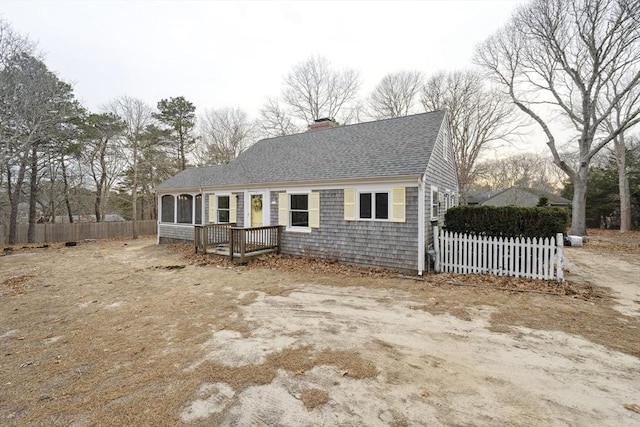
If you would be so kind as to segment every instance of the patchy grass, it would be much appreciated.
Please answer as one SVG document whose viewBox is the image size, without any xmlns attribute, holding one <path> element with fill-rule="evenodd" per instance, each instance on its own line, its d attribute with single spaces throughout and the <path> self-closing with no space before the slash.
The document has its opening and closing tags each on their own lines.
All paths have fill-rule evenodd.
<svg viewBox="0 0 640 427">
<path fill-rule="evenodd" d="M 193 254 L 191 245 L 156 246 L 152 239 L 140 241 L 82 242 L 74 248 L 60 246 L 16 248 L 0 260 L 0 345 L 2 349 L 0 419 L 10 425 L 179 425 L 181 411 L 204 382 L 226 382 L 238 393 L 252 385 L 271 383 L 279 368 L 298 376 L 318 366 L 333 366 L 339 374 L 356 380 L 376 379 L 380 368 L 357 352 L 318 347 L 294 345 L 267 355 L 262 363 L 236 367 L 208 361 L 189 371 L 188 366 L 204 354 L 203 345 L 215 331 L 229 329 L 248 337 L 259 326 L 243 318 L 243 309 L 258 302 L 261 295 L 283 296 L 310 283 L 345 288 L 383 289 L 410 295 L 415 308 L 435 314 L 447 313 L 469 320 L 475 308 L 488 306 L 494 308 L 489 320 L 491 330 L 507 332 L 518 326 L 571 333 L 612 349 L 640 357 L 640 319 L 624 316 L 611 308 L 612 302 L 604 289 L 577 281 L 561 285 L 550 282 L 478 276 L 430 275 L 409 280 L 391 270 L 361 268 L 329 261 L 271 255 L 241 268 L 223 257 Z M 303 404 L 309 409 L 324 405 L 330 397 L 311 385 L 303 391 Z M 381 341 L 378 347 L 387 352 L 392 348 Z M 586 249 L 595 244 L 593 234 Z"/>
<path fill-rule="evenodd" d="M 329 398 L 328 393 L 323 390 L 315 388 L 303 390 L 301 394 L 301 399 L 306 408 L 310 410 L 323 405 L 327 403 Z"/>
</svg>

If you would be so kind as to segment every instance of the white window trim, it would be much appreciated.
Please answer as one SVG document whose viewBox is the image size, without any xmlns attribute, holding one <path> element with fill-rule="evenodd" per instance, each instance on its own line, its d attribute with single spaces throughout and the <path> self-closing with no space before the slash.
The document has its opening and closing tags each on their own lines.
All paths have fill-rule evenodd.
<svg viewBox="0 0 640 427">
<path fill-rule="evenodd" d="M 310 213 L 309 207 L 310 197 L 311 191 L 293 191 L 291 192 L 286 192 L 288 204 L 287 209 L 287 226 L 285 231 L 289 232 L 304 233 L 311 233 L 312 229 L 310 226 L 310 219 L 309 217 Z M 291 195 L 306 195 L 308 203 L 307 209 L 308 217 L 308 227 L 296 226 L 291 226 Z"/>
<path fill-rule="evenodd" d="M 434 204 L 434 193 L 438 194 L 438 187 L 432 185 L 430 188 L 430 211 L 431 221 L 437 221 L 439 218 L 440 209 L 439 208 L 439 202 L 437 199 Z M 438 205 L 438 211 L 434 217 L 434 212 L 433 205 L 437 203 Z"/>
<path fill-rule="evenodd" d="M 170 225 L 188 226 L 195 225 L 200 225 L 195 222 L 196 216 L 196 198 L 198 195 L 202 196 L 202 213 L 204 213 L 204 195 L 199 192 L 183 192 L 179 193 L 164 194 L 159 197 L 159 211 L 158 220 L 159 224 Z M 191 223 L 184 223 L 178 222 L 178 197 L 184 195 L 188 195 L 192 197 L 192 208 Z M 163 212 L 162 205 L 162 197 L 169 196 L 173 197 L 173 222 L 166 222 L 162 221 L 162 216 Z M 200 219 L 203 220 L 204 216 Z"/>
<path fill-rule="evenodd" d="M 175 194 L 164 194 L 159 197 L 159 213 L 158 217 L 160 225 L 161 224 L 176 224 L 176 207 L 177 203 L 176 196 Z M 167 222 L 162 220 L 163 215 L 164 211 L 162 204 L 162 199 L 167 196 L 169 196 L 173 198 L 173 221 L 171 222 Z"/>
<path fill-rule="evenodd" d="M 222 222 L 218 221 L 219 202 L 219 198 L 222 197 L 229 197 L 229 208 L 224 210 L 226 210 L 230 212 L 231 202 L 231 197 L 234 197 L 235 195 L 231 193 L 213 193 L 216 198 L 215 223 L 218 224 L 229 224 L 234 222 L 231 220 L 230 213 L 229 215 L 229 219 L 230 221 L 226 222 Z"/>
<path fill-rule="evenodd" d="M 373 189 L 368 189 L 364 190 L 356 189 L 356 221 L 377 222 L 391 222 L 392 212 L 393 207 L 392 204 L 392 189 L 383 189 L 379 190 Z M 383 219 L 375 218 L 375 193 L 387 193 L 387 218 Z M 360 218 L 360 194 L 372 194 L 371 207 L 371 212 L 372 218 Z"/>
<path fill-rule="evenodd" d="M 263 226 L 271 225 L 271 195 L 270 190 L 266 189 L 264 190 L 244 190 L 244 205 L 249 207 L 248 209 L 244 209 L 243 213 L 244 217 L 244 224 L 251 224 L 251 195 L 261 195 L 263 203 L 262 216 Z"/>
</svg>

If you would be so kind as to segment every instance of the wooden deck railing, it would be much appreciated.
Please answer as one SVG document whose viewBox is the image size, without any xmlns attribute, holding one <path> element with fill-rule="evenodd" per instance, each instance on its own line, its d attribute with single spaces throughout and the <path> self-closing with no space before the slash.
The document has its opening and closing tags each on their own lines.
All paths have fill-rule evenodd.
<svg viewBox="0 0 640 427">
<path fill-rule="evenodd" d="M 229 224 L 214 224 L 194 225 L 194 244 L 196 253 L 201 249 L 203 253 L 207 253 L 207 247 L 228 244 L 230 240 L 230 231 L 232 227 L 236 227 L 234 222 Z"/>
<path fill-rule="evenodd" d="M 228 254 L 232 260 L 237 260 L 241 263 L 245 263 L 248 256 L 264 251 L 272 251 L 279 252 L 281 245 L 281 235 L 282 227 L 278 226 L 268 226 L 247 228 L 235 227 L 236 224 L 205 224 L 205 225 L 194 225 L 194 242 L 195 252 L 201 251 L 207 254 L 207 249 L 223 245 L 228 247 Z"/>
<path fill-rule="evenodd" d="M 281 245 L 281 226 L 265 226 L 261 227 L 243 228 L 231 227 L 230 249 L 229 253 L 232 260 L 237 257 L 240 263 L 245 263 L 246 256 L 256 252 L 274 250 L 279 253 Z"/>
</svg>

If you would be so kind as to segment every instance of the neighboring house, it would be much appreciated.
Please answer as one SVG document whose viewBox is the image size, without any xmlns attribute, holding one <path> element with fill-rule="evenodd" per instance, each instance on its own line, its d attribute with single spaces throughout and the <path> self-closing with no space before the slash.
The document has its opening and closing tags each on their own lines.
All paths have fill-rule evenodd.
<svg viewBox="0 0 640 427">
<path fill-rule="evenodd" d="M 194 240 L 194 224 L 235 222 L 238 227 L 255 227 L 265 225 L 282 225 L 284 229 L 281 242 L 281 253 L 293 255 L 332 258 L 349 263 L 412 270 L 422 273 L 425 268 L 426 250 L 432 239 L 432 225 L 442 225 L 445 210 L 458 203 L 458 182 L 449 135 L 447 116 L 443 110 L 416 115 L 337 127 L 327 119 L 319 120 L 304 133 L 267 139 L 258 142 L 227 164 L 185 170 L 158 186 L 158 243 Z"/>
<path fill-rule="evenodd" d="M 568 207 L 572 201 L 549 192 L 542 190 L 520 187 L 511 187 L 496 194 L 480 203 L 481 205 L 490 206 L 511 206 L 534 207 L 538 205 L 541 197 L 547 197 L 549 206 Z"/>
<path fill-rule="evenodd" d="M 468 206 L 478 205 L 492 197 L 494 194 L 494 192 L 488 191 L 486 192 L 480 192 L 467 195 L 467 199 L 466 202 Z"/>
<path fill-rule="evenodd" d="M 29 207 L 30 207 L 28 202 L 19 202 L 17 212 L 17 224 L 29 224 Z M 35 217 L 37 219 L 43 217 L 43 212 L 40 206 L 36 205 L 36 213 Z"/>
</svg>

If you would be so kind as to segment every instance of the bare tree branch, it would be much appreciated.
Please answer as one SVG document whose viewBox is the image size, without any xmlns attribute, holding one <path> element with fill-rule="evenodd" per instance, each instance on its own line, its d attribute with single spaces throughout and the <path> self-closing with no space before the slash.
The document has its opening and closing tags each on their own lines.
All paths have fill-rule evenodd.
<svg viewBox="0 0 640 427">
<path fill-rule="evenodd" d="M 416 99 L 423 87 L 423 78 L 422 73 L 415 71 L 398 71 L 400 72 L 386 74 L 370 95 L 368 100 L 369 114 L 376 119 L 390 118 L 404 116 L 411 114 L 414 110 Z"/>
<path fill-rule="evenodd" d="M 640 28 L 637 17 L 640 0 L 534 0 L 517 10 L 509 24 L 486 41 L 477 49 L 475 61 L 488 70 L 496 81 L 503 85 L 517 107 L 535 121 L 544 132 L 555 163 L 566 173 L 574 186 L 571 233 L 582 235 L 586 233 L 585 215 L 587 176 L 590 161 L 601 149 L 640 120 L 640 108 L 628 110 L 616 127 L 605 131 L 602 126 L 611 116 L 615 107 L 640 84 Z M 576 132 L 576 142 L 579 159 L 578 166 L 571 166 L 559 152 L 555 128 L 549 116 L 558 112 L 570 121 Z M 614 82 L 618 83 L 616 96 L 609 98 L 605 96 L 607 89 Z M 540 109 L 540 99 L 548 102 L 553 108 Z"/>
<path fill-rule="evenodd" d="M 200 164 L 217 164 L 226 163 L 236 157 L 245 150 L 253 143 L 256 136 L 256 125 L 250 121 L 246 112 L 238 108 L 224 108 L 217 110 L 205 110 L 199 121 L 201 137 L 205 145 L 204 153 L 201 155 Z"/>
<path fill-rule="evenodd" d="M 267 100 L 260 112 L 261 117 L 259 127 L 265 137 L 272 137 L 288 135 L 299 133 L 301 130 L 292 120 L 291 114 L 285 110 L 277 99 L 273 98 L 267 98 Z"/>
<path fill-rule="evenodd" d="M 441 72 L 428 79 L 423 90 L 421 102 L 426 111 L 441 109 L 447 109 L 450 125 L 451 137 L 457 169 L 460 189 L 463 199 L 466 199 L 467 191 L 477 176 L 476 163 L 481 153 L 499 141 L 504 142 L 515 136 L 522 123 L 514 117 L 512 105 L 506 97 L 498 91 L 485 87 L 481 74 L 471 71 L 458 71 L 449 73 Z"/>
<path fill-rule="evenodd" d="M 107 106 L 108 110 L 120 117 L 126 124 L 126 128 L 124 133 L 125 147 L 123 147 L 126 152 L 130 153 L 127 157 L 133 172 L 131 193 L 132 201 L 133 238 L 138 239 L 138 228 L 137 224 L 138 214 L 138 176 L 139 154 L 144 137 L 145 128 L 153 123 L 153 109 L 143 101 L 139 99 L 130 97 L 125 95 L 111 101 Z"/>
<path fill-rule="evenodd" d="M 360 76 L 358 72 L 352 69 L 334 70 L 326 58 L 313 56 L 305 61 L 295 65 L 285 78 L 284 83 L 285 87 L 282 96 L 284 102 L 291 110 L 293 116 L 303 121 L 307 125 L 320 118 L 334 118 L 344 121 L 343 113 L 348 110 L 348 105 L 354 101 L 360 86 Z"/>
</svg>

